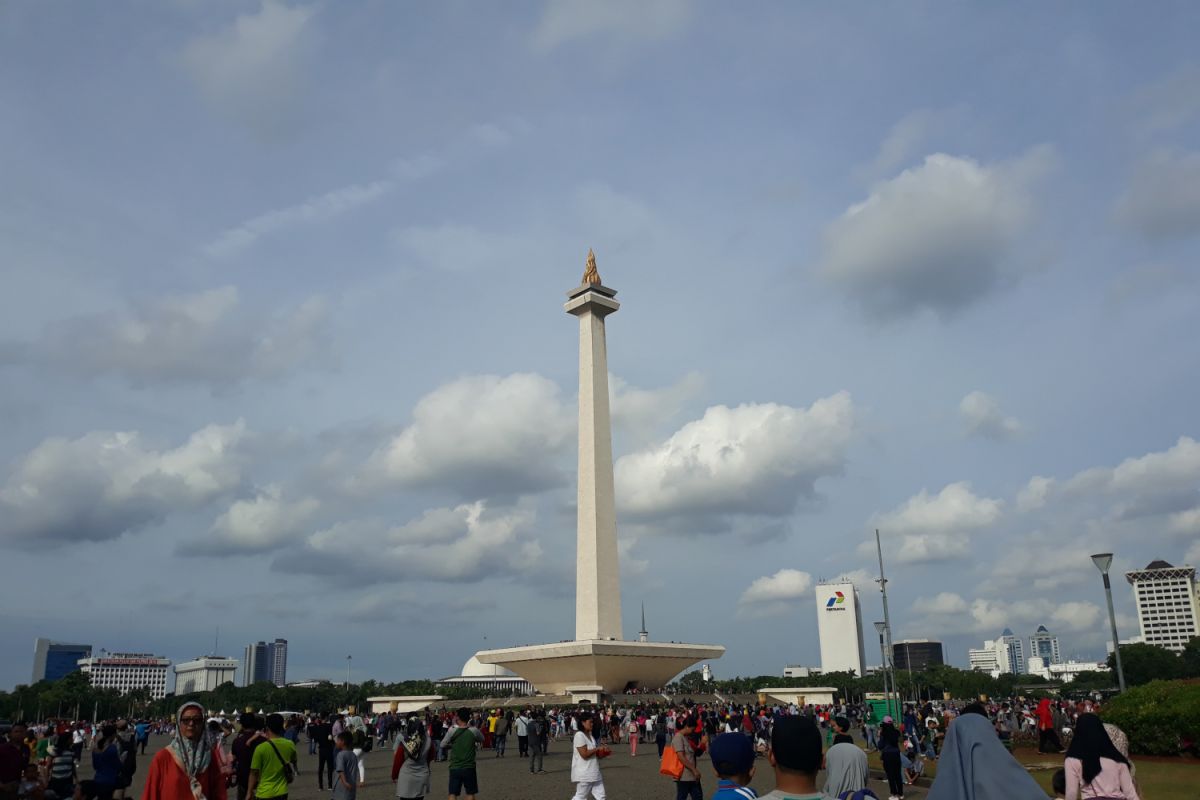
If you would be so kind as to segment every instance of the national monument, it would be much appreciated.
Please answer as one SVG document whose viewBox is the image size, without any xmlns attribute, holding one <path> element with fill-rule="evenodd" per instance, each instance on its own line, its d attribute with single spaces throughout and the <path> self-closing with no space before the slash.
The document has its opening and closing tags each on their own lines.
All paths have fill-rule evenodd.
<svg viewBox="0 0 1200 800">
<path fill-rule="evenodd" d="M 621 307 L 615 299 L 616 291 L 602 284 L 591 249 L 581 285 L 569 291 L 565 311 L 579 319 L 579 352 L 577 544 L 576 627 L 574 641 L 480 651 L 475 657 L 482 663 L 501 665 L 532 683 L 541 694 L 571 694 L 576 699 L 599 700 L 602 695 L 621 692 L 632 686 L 660 688 L 685 669 L 701 661 L 718 658 L 725 652 L 723 646 L 623 640 L 622 631 L 605 319 Z"/>
</svg>

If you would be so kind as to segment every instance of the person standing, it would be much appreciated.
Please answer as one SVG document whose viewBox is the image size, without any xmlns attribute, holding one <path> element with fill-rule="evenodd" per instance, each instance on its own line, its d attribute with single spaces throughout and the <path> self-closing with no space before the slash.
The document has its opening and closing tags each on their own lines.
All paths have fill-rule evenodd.
<svg viewBox="0 0 1200 800">
<path fill-rule="evenodd" d="M 176 716 L 177 726 L 171 744 L 157 752 L 151 760 L 141 800 L 195 800 L 201 796 L 207 800 L 227 800 L 226 782 L 221 772 L 219 759 L 214 752 L 214 746 L 206 734 L 206 715 L 202 705 L 193 701 L 180 706 Z"/>
<path fill-rule="evenodd" d="M 466 800 L 474 800 L 479 791 L 476 767 L 476 746 L 482 744 L 484 737 L 478 728 L 468 725 L 471 716 L 469 708 L 463 707 L 456 712 L 455 726 L 448 730 L 440 745 L 449 751 L 449 797 L 453 798 L 465 792 Z"/>
<path fill-rule="evenodd" d="M 94 773 L 93 780 L 96 786 L 97 796 L 102 800 L 112 800 L 114 792 L 118 789 L 122 773 L 122 761 L 116 727 L 111 724 L 104 724 L 100 730 L 100 737 L 95 744 L 92 754 Z"/>
<path fill-rule="evenodd" d="M 529 738 L 528 731 L 528 727 L 531 721 L 529 716 L 527 710 L 522 710 L 515 720 L 515 726 L 519 749 L 519 756 L 523 758 L 528 756 Z"/>
<path fill-rule="evenodd" d="M 538 711 L 528 725 L 529 739 L 529 770 L 531 774 L 541 774 L 545 773 L 543 766 L 544 755 L 549 734 L 548 724 L 543 711 Z"/>
<path fill-rule="evenodd" d="M 73 753 L 71 749 L 71 737 L 68 732 L 58 735 L 51 757 L 48 776 L 48 789 L 53 791 L 58 798 L 65 798 L 72 794 L 77 777 Z"/>
<path fill-rule="evenodd" d="M 285 731 L 283 718 L 280 714 L 271 713 L 266 718 L 267 739 L 256 746 L 252 757 L 248 793 L 249 797 L 259 800 L 286 800 L 290 783 L 297 763 L 297 756 L 294 744 L 284 736 Z"/>
<path fill-rule="evenodd" d="M 574 800 L 584 800 L 590 795 L 597 800 L 605 800 L 606 796 L 599 761 L 611 753 L 607 748 L 600 747 L 593 735 L 594 717 L 590 714 L 584 714 L 580 721 L 580 730 L 574 735 L 571 772 L 571 781 L 577 784 Z"/>
<path fill-rule="evenodd" d="M 316 752 L 318 759 L 318 789 L 324 789 L 327 785 L 332 789 L 334 785 L 335 762 L 335 744 L 330 723 L 321 714 L 316 719 L 308 728 L 310 741 L 316 746 Z"/>
<path fill-rule="evenodd" d="M 512 724 L 512 715 L 509 711 L 505 716 L 497 716 L 494 725 L 494 738 L 496 753 L 496 757 L 504 757 L 506 748 L 507 736 Z"/>
<path fill-rule="evenodd" d="M 239 718 L 240 732 L 233 742 L 231 750 L 234 763 L 234 769 L 237 800 L 245 800 L 249 797 L 248 788 L 253 753 L 258 744 L 265 740 L 265 736 L 262 732 L 262 721 L 254 714 L 246 713 Z"/>
<path fill-rule="evenodd" d="M 144 756 L 149 737 L 149 724 L 144 720 L 140 720 L 135 726 L 135 738 L 140 754 Z"/>
<path fill-rule="evenodd" d="M 1064 750 L 1059 739 L 1051 706 L 1050 700 L 1043 698 L 1039 703 L 1036 713 L 1037 724 L 1039 735 L 1038 753 L 1062 753 Z"/>
<path fill-rule="evenodd" d="M 1099 717 L 1091 713 L 1083 713 L 1076 720 L 1073 739 L 1065 757 L 1064 768 L 1066 775 L 1066 797 L 1072 800 L 1078 798 L 1110 798 L 1114 800 L 1139 800 L 1139 795 L 1133 781 L 1129 761 L 1114 744 Z"/>
<path fill-rule="evenodd" d="M 817 789 L 816 778 L 822 762 L 822 734 L 809 716 L 788 715 L 777 718 L 771 735 L 768 760 L 775 773 L 776 790 L 762 796 L 762 800 L 822 800 L 825 796 Z"/>
<path fill-rule="evenodd" d="M 431 771 L 429 765 L 434 750 L 432 739 L 427 735 L 424 722 L 415 716 L 410 718 L 401 733 L 396 746 L 392 769 L 392 779 L 396 784 L 396 796 L 402 800 L 422 800 L 431 790 Z"/>
<path fill-rule="evenodd" d="M 696 748 L 693 738 L 697 725 L 696 718 L 688 716 L 677 727 L 671 743 L 683 765 L 683 770 L 676 784 L 676 800 L 703 800 L 699 769 L 696 763 Z"/>
<path fill-rule="evenodd" d="M 333 760 L 333 767 L 335 774 L 334 781 L 331 786 L 333 800 L 355 800 L 357 791 L 358 773 L 357 759 L 353 752 L 353 735 L 347 731 L 343 731 L 337 735 L 336 744 L 336 754 Z"/>
<path fill-rule="evenodd" d="M 879 746 L 882 764 L 889 784 L 889 800 L 901 800 L 903 796 L 903 781 L 900 754 L 900 733 L 894 724 L 893 718 L 889 715 L 883 718 L 879 735 Z"/>
<path fill-rule="evenodd" d="M 640 738 L 640 725 L 635 715 L 631 713 L 629 717 L 628 727 L 631 757 L 636 757 L 637 753 L 637 748 Z"/>
</svg>

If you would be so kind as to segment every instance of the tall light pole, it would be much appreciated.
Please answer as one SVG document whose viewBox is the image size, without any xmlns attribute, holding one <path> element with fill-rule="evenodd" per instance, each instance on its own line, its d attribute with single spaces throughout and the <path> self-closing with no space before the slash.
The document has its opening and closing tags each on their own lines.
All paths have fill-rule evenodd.
<svg viewBox="0 0 1200 800">
<path fill-rule="evenodd" d="M 1115 661 L 1118 679 L 1119 691 L 1124 692 L 1126 687 L 1121 656 L 1119 648 L 1119 642 L 1109 572 L 1113 557 L 1113 553 L 1101 553 L 1090 556 L 1093 562 L 1102 574 L 1110 620 Z"/>
<path fill-rule="evenodd" d="M 345 684 L 348 689 L 350 682 L 351 665 L 352 656 L 348 654 L 346 658 L 347 664 L 346 682 Z"/>
<path fill-rule="evenodd" d="M 898 696 L 896 677 L 892 657 L 892 636 L 886 587 L 887 581 L 885 577 L 879 531 L 875 528 L 875 534 L 880 574 L 878 580 L 881 589 L 884 618 L 884 635 L 886 643 L 886 651 L 884 665 L 885 670 L 891 663 L 891 683 L 893 692 Z M 899 713 L 899 707 L 894 710 Z"/>
<path fill-rule="evenodd" d="M 883 676 L 883 684 L 885 699 L 885 705 L 888 709 L 888 713 L 891 713 L 890 696 L 888 690 L 888 679 L 887 662 L 885 650 L 885 638 L 886 622 L 878 621 L 873 624 L 879 636 L 881 655 L 881 669 Z"/>
</svg>

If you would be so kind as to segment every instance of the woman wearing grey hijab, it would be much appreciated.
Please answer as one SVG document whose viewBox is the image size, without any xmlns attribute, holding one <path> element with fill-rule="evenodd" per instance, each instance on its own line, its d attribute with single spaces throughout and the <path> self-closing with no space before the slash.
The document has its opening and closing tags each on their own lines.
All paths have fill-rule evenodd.
<svg viewBox="0 0 1200 800">
<path fill-rule="evenodd" d="M 869 779 L 868 760 L 865 752 L 853 743 L 843 742 L 831 747 L 826 754 L 826 779 L 822 791 L 826 797 L 839 798 L 845 793 L 858 791 L 866 788 Z"/>
<path fill-rule="evenodd" d="M 1008 752 L 999 739 L 992 724 L 986 717 L 976 713 L 962 713 L 947 729 L 943 749 L 937 765 L 937 775 L 928 794 L 928 800 L 1047 800 L 1047 795 L 1025 769 Z"/>
<path fill-rule="evenodd" d="M 221 769 L 220 757 L 216 753 L 216 742 L 208 735 L 205 710 L 198 702 L 188 702 L 179 707 L 176 718 L 177 727 L 174 739 L 168 746 L 157 753 L 152 760 L 141 800 L 227 800 L 226 782 Z"/>
</svg>

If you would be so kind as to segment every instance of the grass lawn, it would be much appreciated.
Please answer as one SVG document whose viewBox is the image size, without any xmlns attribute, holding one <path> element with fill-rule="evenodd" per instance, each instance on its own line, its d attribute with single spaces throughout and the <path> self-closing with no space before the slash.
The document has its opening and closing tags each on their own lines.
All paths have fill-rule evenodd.
<svg viewBox="0 0 1200 800">
<path fill-rule="evenodd" d="M 1196 800 L 1200 783 L 1200 761 L 1183 759 L 1173 760 L 1140 760 L 1135 757 L 1136 777 L 1140 793 L 1144 799 L 1155 800 Z M 1053 796 L 1050 790 L 1052 775 L 1062 764 L 1061 757 L 1038 754 L 1035 750 L 1018 749 L 1013 753 L 1016 759 L 1030 769 L 1030 773 L 1046 791 L 1049 797 Z M 926 762 L 926 778 L 918 785 L 928 785 L 929 780 L 936 776 L 936 762 Z M 873 770 L 883 771 L 878 753 L 869 753 L 869 761 Z"/>
</svg>

